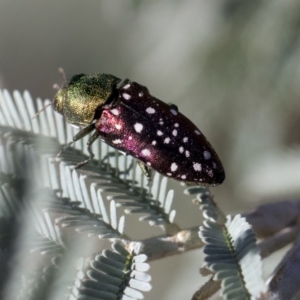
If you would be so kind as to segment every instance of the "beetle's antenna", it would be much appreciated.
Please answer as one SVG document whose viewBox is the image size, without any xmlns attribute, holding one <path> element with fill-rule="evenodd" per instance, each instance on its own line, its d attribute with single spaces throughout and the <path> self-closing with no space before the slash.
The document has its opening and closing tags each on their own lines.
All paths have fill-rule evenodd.
<svg viewBox="0 0 300 300">
<path fill-rule="evenodd" d="M 61 85 L 57 84 L 57 83 L 53 85 L 53 88 L 57 90 L 59 90 L 68 83 L 65 71 L 64 70 L 61 66 L 60 68 L 59 66 L 58 71 L 61 75 L 63 79 L 63 81 Z"/>
<path fill-rule="evenodd" d="M 54 98 L 51 102 L 46 105 L 35 114 L 32 118 L 33 120 L 35 118 L 43 111 L 48 107 L 52 105 L 53 105 L 55 99 Z"/>
<path fill-rule="evenodd" d="M 65 86 L 63 85 L 67 84 L 68 81 L 67 80 L 66 74 L 63 68 L 61 66 L 60 68 L 59 66 L 58 71 L 62 76 L 63 80 L 62 86 Z"/>
<path fill-rule="evenodd" d="M 67 84 L 67 80 L 65 72 L 63 68 L 61 67 L 59 67 L 58 70 L 58 72 L 62 75 L 63 81 L 61 85 L 61 86 L 57 84 L 54 84 L 53 87 L 55 90 L 59 91 L 61 88 L 62 87 Z M 33 116 L 32 119 L 36 118 L 38 115 L 48 107 L 52 105 L 53 105 L 55 99 L 54 98 L 51 102 L 46 105 Z"/>
</svg>

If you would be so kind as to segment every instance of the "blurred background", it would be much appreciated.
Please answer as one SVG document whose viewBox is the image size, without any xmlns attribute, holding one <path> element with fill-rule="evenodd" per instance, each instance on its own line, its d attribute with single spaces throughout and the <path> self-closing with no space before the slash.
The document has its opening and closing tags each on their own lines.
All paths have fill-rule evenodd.
<svg viewBox="0 0 300 300">
<path fill-rule="evenodd" d="M 264 202 L 299 198 L 300 190 L 300 2 L 291 0 L 281 1 L 194 0 L 188 1 L 108 1 L 100 0 L 80 1 L 0 0 L 0 88 L 23 91 L 28 89 L 33 98 L 51 99 L 54 95 L 53 84 L 63 82 L 57 67 L 63 67 L 69 79 L 73 74 L 99 72 L 112 74 L 120 78 L 129 78 L 148 87 L 152 95 L 168 103 L 173 103 L 200 128 L 219 154 L 226 170 L 227 178 L 223 185 L 212 189 L 216 200 L 226 214 L 246 212 Z M 150 263 L 153 289 L 146 299 L 189 299 L 202 282 L 198 270 L 204 260 L 200 250 Z M 170 181 L 170 187 L 176 190 L 175 207 L 178 211 L 176 220 L 183 228 L 201 224 L 201 214 L 182 194 L 182 188 L 178 182 Z M 267 260 L 265 266 L 265 275 L 268 276 L 278 262 L 276 254 Z M 133 232 L 132 237 L 147 237 L 139 232 Z M 149 232 L 148 226 L 148 237 L 160 231 Z"/>
</svg>

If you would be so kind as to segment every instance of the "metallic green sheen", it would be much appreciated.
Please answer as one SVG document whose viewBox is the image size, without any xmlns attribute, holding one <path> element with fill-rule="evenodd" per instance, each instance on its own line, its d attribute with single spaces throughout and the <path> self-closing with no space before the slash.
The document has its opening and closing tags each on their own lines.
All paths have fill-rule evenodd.
<svg viewBox="0 0 300 300">
<path fill-rule="evenodd" d="M 96 74 L 79 74 L 72 77 L 70 81 L 59 90 L 54 99 L 54 107 L 56 111 L 63 115 L 68 123 L 81 126 L 85 126 L 91 123 L 94 119 L 95 114 L 98 108 L 106 103 L 106 102 L 112 94 L 113 88 L 115 86 L 122 80 L 112 75 L 98 73 Z"/>
</svg>

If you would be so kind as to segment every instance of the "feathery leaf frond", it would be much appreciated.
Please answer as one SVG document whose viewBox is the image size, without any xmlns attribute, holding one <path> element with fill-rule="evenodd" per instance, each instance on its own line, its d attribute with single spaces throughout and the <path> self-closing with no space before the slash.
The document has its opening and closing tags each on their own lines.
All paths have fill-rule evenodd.
<svg viewBox="0 0 300 300">
<path fill-rule="evenodd" d="M 199 235 L 205 244 L 204 251 L 206 255 L 205 260 L 208 268 L 215 273 L 214 280 L 222 280 L 221 289 L 222 294 L 225 299 L 256 299 L 264 290 L 264 283 L 261 277 L 261 272 L 262 268 L 260 255 L 257 247 L 255 235 L 249 224 L 240 215 L 236 215 L 234 218 L 228 217 L 226 221 L 223 218 L 222 214 L 213 201 L 208 190 L 203 190 L 196 196 L 204 215 L 207 220 L 204 221 L 204 226 L 200 227 Z"/>
<path fill-rule="evenodd" d="M 146 273 L 149 269 L 149 265 L 145 262 L 147 258 L 144 254 L 129 253 L 121 244 L 115 243 L 112 246 L 113 250 L 104 250 L 101 255 L 96 255 L 89 265 L 78 272 L 75 282 L 75 287 L 72 289 L 70 299 L 79 299 L 83 300 L 94 299 L 121 299 L 134 300 L 143 299 L 142 292 L 148 291 L 152 288 L 149 282 L 152 278 Z"/>
</svg>

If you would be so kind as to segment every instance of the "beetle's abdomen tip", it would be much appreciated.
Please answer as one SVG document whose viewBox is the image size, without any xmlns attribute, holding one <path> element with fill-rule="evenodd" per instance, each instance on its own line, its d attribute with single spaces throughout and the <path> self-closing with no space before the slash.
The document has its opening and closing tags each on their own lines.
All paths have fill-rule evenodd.
<svg viewBox="0 0 300 300">
<path fill-rule="evenodd" d="M 217 185 L 222 184 L 225 179 L 225 174 L 224 170 L 216 174 L 216 183 Z"/>
</svg>

